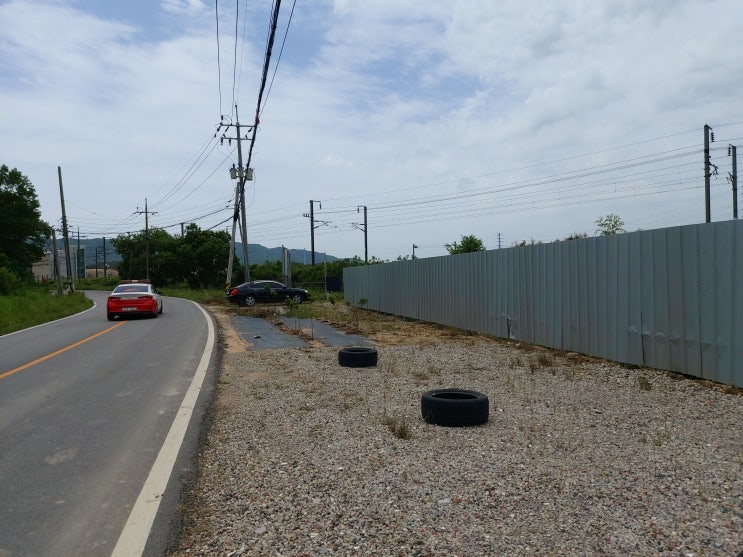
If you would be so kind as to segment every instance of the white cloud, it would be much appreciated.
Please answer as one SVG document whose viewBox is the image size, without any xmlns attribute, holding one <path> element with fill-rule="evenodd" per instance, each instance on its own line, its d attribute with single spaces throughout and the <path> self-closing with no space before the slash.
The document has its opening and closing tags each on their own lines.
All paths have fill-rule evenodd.
<svg viewBox="0 0 743 557">
<path fill-rule="evenodd" d="M 250 187 L 249 238 L 262 244 L 309 248 L 308 223 L 301 216 L 311 199 L 323 200 L 323 211 L 336 227 L 318 230 L 318 248 L 343 257 L 361 253 L 364 238 L 349 223 L 358 221 L 356 205 L 369 205 L 370 253 L 393 258 L 418 242 L 420 257 L 444 253 L 443 246 L 468 233 L 482 237 L 488 247 L 523 239 L 549 240 L 580 231 L 593 232 L 595 218 L 613 211 L 623 216 L 629 229 L 702 221 L 702 191 L 667 185 L 668 195 L 642 196 L 643 181 L 627 185 L 629 169 L 602 183 L 603 174 L 580 180 L 542 180 L 527 188 L 528 180 L 700 143 L 702 125 L 742 122 L 736 22 L 743 11 L 734 0 L 646 2 L 429 1 L 299 2 L 263 113 L 251 164 L 256 170 L 256 182 Z M 160 5 L 169 18 L 166 32 L 157 12 L 123 24 L 103 14 L 86 13 L 70 2 L 7 2 L 0 5 L 0 17 L 11 31 L 0 38 L 0 55 L 10 62 L 1 72 L 0 103 L 7 109 L 0 120 L 3 163 L 20 168 L 36 184 L 47 220 L 58 219 L 56 165 L 63 165 L 68 200 L 93 212 L 73 211 L 71 217 L 93 229 L 135 225 L 130 215 L 146 196 L 154 204 L 171 192 L 154 224 L 201 214 L 233 193 L 227 170 L 236 158 L 233 147 L 219 146 L 179 189 L 178 185 L 224 113 L 232 111 L 233 69 L 239 80 L 234 87 L 243 126 L 253 121 L 271 3 L 251 4 L 243 20 L 247 26 L 234 69 L 234 13 L 221 4 L 221 99 L 219 95 L 214 9 L 203 2 L 168 0 Z M 670 161 L 675 167 L 644 176 L 658 182 L 677 176 L 679 183 L 701 173 L 701 157 Z M 729 218 L 729 194 L 723 184 L 715 188 L 715 219 Z M 284 10 L 272 59 L 277 60 L 289 8 Z M 719 137 L 740 138 L 743 125 L 718 131 Z M 597 192 L 609 198 L 615 190 L 618 199 L 589 203 Z M 452 196 L 444 202 L 428 203 L 436 196 Z M 199 222 L 207 228 L 219 220 Z"/>
<path fill-rule="evenodd" d="M 192 16 L 202 15 L 206 13 L 207 9 L 205 3 L 201 0 L 161 0 L 161 4 L 163 11 L 174 14 Z"/>
</svg>

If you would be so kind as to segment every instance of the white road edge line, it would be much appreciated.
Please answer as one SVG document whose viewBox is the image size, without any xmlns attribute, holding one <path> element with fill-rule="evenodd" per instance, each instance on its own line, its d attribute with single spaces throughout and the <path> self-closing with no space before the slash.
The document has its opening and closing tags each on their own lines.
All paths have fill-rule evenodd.
<svg viewBox="0 0 743 557">
<path fill-rule="evenodd" d="M 203 308 L 194 302 L 205 315 L 208 325 L 208 336 L 205 349 L 196 372 L 180 406 L 172 425 L 126 523 L 112 552 L 112 557 L 139 557 L 143 553 L 163 495 L 172 471 L 206 375 L 214 345 L 214 328 L 211 318 Z"/>
</svg>

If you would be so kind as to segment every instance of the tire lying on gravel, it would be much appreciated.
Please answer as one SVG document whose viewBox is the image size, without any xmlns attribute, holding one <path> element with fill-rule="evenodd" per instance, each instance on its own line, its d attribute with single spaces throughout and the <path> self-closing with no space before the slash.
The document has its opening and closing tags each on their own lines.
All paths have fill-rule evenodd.
<svg viewBox="0 0 743 557">
<path fill-rule="evenodd" d="M 423 394 L 421 400 L 421 411 L 423 419 L 428 423 L 450 427 L 460 427 L 480 425 L 486 423 L 489 417 L 489 399 L 485 394 L 475 391 L 456 389 L 438 389 L 429 391 Z"/>
<path fill-rule="evenodd" d="M 377 365 L 378 355 L 376 348 L 368 347 L 343 347 L 338 354 L 338 361 L 341 366 L 348 367 L 373 367 Z"/>
</svg>

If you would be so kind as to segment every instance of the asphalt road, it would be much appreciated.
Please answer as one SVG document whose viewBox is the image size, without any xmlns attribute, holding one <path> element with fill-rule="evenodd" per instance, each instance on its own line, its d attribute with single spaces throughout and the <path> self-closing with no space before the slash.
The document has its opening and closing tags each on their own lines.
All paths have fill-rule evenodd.
<svg viewBox="0 0 743 557">
<path fill-rule="evenodd" d="M 182 480 L 189 474 L 201 419 L 214 383 L 214 326 L 208 314 L 190 301 L 165 297 L 163 314 L 156 318 L 134 318 L 108 322 L 105 311 L 105 292 L 88 293 L 98 306 L 77 316 L 0 337 L 0 557 L 23 555 L 94 555 L 129 554 L 162 555 L 177 523 L 175 510 Z"/>
</svg>

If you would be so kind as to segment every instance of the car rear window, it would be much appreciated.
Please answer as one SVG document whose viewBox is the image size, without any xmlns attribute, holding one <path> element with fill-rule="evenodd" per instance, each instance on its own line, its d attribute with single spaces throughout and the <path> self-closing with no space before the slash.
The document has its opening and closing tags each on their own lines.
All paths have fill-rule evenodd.
<svg viewBox="0 0 743 557">
<path fill-rule="evenodd" d="M 114 289 L 114 293 L 135 293 L 148 292 L 148 285 L 133 285 L 122 285 L 118 286 Z"/>
</svg>

